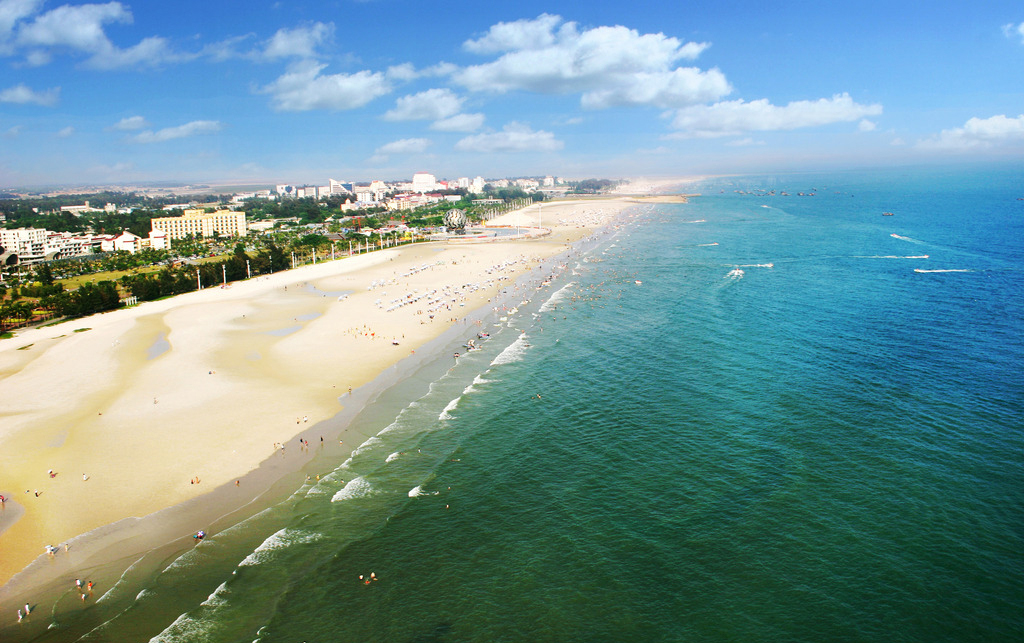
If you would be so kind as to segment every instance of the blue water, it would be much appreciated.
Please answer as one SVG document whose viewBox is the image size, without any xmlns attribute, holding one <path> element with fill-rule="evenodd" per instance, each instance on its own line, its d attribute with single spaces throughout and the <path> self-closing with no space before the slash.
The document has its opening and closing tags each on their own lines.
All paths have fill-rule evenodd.
<svg viewBox="0 0 1024 643">
<path fill-rule="evenodd" d="M 43 640 L 200 641 L 1020 641 L 1024 636 L 1024 236 L 1024 190 L 1019 167 L 725 178 L 703 183 L 691 203 L 643 206 L 588 252 L 568 258 L 550 286 L 517 291 L 504 320 L 488 319 L 482 350 L 431 363 L 368 409 L 355 423 L 372 438 L 347 462 L 316 461 L 325 474 L 244 523 L 215 532 L 202 544 L 125 589 L 104 615 L 76 625 L 71 615 Z"/>
</svg>

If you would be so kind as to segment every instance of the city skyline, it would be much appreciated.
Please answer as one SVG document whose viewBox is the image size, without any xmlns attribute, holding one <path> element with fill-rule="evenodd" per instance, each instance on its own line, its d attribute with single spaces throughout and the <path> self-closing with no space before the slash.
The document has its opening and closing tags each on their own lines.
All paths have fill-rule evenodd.
<svg viewBox="0 0 1024 643">
<path fill-rule="evenodd" d="M 0 186 L 171 181 L 301 182 L 322 176 L 357 181 L 429 171 L 439 177 L 553 175 L 647 176 L 792 170 L 951 161 L 1013 161 L 1024 151 L 1024 91 L 1018 77 L 1024 58 L 1024 10 L 1010 2 L 932 4 L 925 15 L 912 3 L 855 2 L 841 8 L 792 2 L 768 10 L 752 2 L 717 3 L 713 8 L 655 2 L 578 4 L 522 2 L 511 8 L 481 6 L 474 9 L 384 1 L 309 3 L 181 3 L 153 6 L 130 2 L 64 3 L 37 0 L 0 0 Z"/>
</svg>

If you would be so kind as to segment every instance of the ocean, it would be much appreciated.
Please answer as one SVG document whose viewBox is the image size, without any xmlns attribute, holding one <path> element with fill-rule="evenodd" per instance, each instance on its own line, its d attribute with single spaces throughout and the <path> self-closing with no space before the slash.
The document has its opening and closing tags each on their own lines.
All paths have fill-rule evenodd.
<svg viewBox="0 0 1024 643">
<path fill-rule="evenodd" d="M 216 526 L 198 547 L 170 553 L 139 575 L 130 569 L 87 610 L 61 612 L 41 641 L 276 642 L 647 641 L 1018 641 L 1024 638 L 1024 205 L 1024 172 L 1019 165 L 729 177 L 684 187 L 702 195 L 685 204 L 641 205 L 588 245 L 508 295 L 503 307 L 461 334 L 409 377 L 376 398 L 354 422 L 368 438 L 349 460 L 323 452 L 306 468 L 312 479 L 294 484 L 277 503 L 236 524 Z M 478 332 L 490 333 L 473 352 L 461 345 Z"/>
</svg>

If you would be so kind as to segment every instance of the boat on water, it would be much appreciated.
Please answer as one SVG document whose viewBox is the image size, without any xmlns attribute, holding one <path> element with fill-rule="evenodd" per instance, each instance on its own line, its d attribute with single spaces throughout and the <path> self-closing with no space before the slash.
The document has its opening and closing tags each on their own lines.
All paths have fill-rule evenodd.
<svg viewBox="0 0 1024 643">
<path fill-rule="evenodd" d="M 894 216 L 894 213 L 892 212 L 884 212 L 883 211 L 882 216 Z"/>
</svg>

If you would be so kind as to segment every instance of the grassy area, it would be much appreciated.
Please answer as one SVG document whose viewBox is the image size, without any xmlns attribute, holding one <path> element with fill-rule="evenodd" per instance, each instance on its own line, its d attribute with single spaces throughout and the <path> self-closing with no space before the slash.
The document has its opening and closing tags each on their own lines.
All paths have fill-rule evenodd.
<svg viewBox="0 0 1024 643">
<path fill-rule="evenodd" d="M 119 282 L 120 278 L 126 275 L 152 273 L 161 271 L 166 266 L 158 265 L 142 267 L 119 271 L 106 271 L 83 275 L 56 281 L 64 285 L 65 290 L 74 290 L 88 282 L 114 281 Z M 210 263 L 224 261 L 232 256 L 229 254 L 222 254 L 209 257 L 198 258 L 195 263 Z"/>
<path fill-rule="evenodd" d="M 62 284 L 67 291 L 74 290 L 88 282 L 114 281 L 116 282 L 123 276 L 131 274 L 137 274 L 157 272 L 163 268 L 163 266 L 146 266 L 148 267 L 134 268 L 129 270 L 117 271 L 106 271 L 78 276 L 70 278 L 58 280 L 55 282 Z"/>
<path fill-rule="evenodd" d="M 228 259 L 233 255 L 225 253 L 225 254 L 216 255 L 211 257 L 203 257 L 196 260 L 196 263 L 207 263 L 220 262 Z"/>
</svg>

